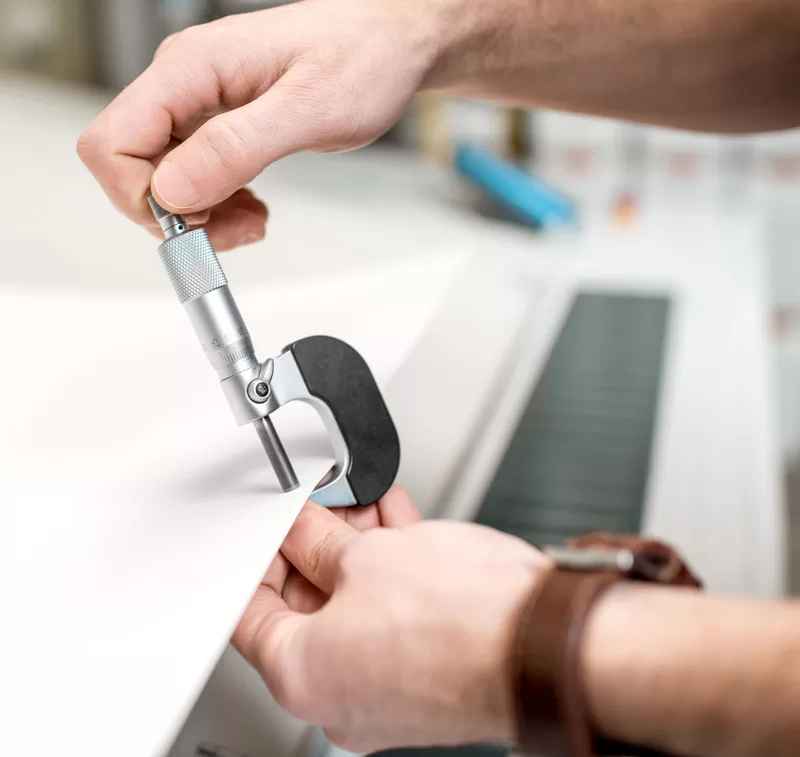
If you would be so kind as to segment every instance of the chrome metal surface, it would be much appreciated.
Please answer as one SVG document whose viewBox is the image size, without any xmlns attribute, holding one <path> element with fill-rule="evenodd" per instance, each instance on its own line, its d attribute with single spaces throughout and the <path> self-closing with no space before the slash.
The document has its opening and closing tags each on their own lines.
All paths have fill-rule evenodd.
<svg viewBox="0 0 800 757">
<path fill-rule="evenodd" d="M 159 247 L 159 254 L 180 302 L 184 304 L 222 286 L 227 285 L 227 279 L 204 229 L 193 229 L 168 239 Z"/>
<path fill-rule="evenodd" d="M 259 366 L 250 334 L 228 286 L 224 285 L 186 303 L 184 307 L 209 361 L 222 380 Z"/>
<path fill-rule="evenodd" d="M 249 399 L 256 404 L 265 404 L 271 395 L 271 390 L 268 384 L 261 379 L 257 379 L 250 384 L 247 391 Z"/>
<path fill-rule="evenodd" d="M 294 491 L 299 485 L 299 481 L 278 434 L 270 418 L 262 418 L 253 424 L 269 459 L 280 485 L 285 492 Z"/>
<path fill-rule="evenodd" d="M 189 230 L 184 219 L 166 210 L 150 197 L 149 204 L 167 239 L 159 248 L 161 258 L 208 359 L 220 378 L 223 391 L 239 426 L 253 423 L 283 490 L 289 492 L 299 485 L 295 472 L 269 415 L 280 407 L 294 401 L 303 401 L 313 406 L 322 418 L 333 447 L 336 465 L 311 497 L 323 506 L 344 506 L 358 504 L 347 477 L 351 463 L 350 453 L 334 415 L 326 403 L 311 395 L 291 352 L 287 351 L 275 360 L 268 360 L 261 364 L 257 360 L 251 337 L 228 286 L 226 278 L 204 229 Z M 266 385 L 267 391 L 263 397 L 257 390 Z"/>
<path fill-rule="evenodd" d="M 221 383 L 221 387 L 237 422 L 241 426 L 254 422 L 259 419 L 267 416 L 279 408 L 273 390 L 265 403 L 256 403 L 249 397 L 248 388 L 253 381 L 259 380 L 259 368 L 256 366 L 226 379 Z"/>
<path fill-rule="evenodd" d="M 274 375 L 271 385 L 273 398 L 279 407 L 294 401 L 301 401 L 311 405 L 319 414 L 325 426 L 334 451 L 335 465 L 331 472 L 310 497 L 316 502 L 325 507 L 356 505 L 357 501 L 347 478 L 351 464 L 351 455 L 338 424 L 329 406 L 321 400 L 311 395 L 291 351 L 286 351 L 274 360 Z"/>
<path fill-rule="evenodd" d="M 272 393 L 270 386 L 274 373 L 274 361 L 270 358 L 260 368 L 259 376 L 250 383 L 247 388 L 247 394 L 250 400 L 257 404 L 265 404 L 270 398 Z M 268 389 L 268 394 L 261 394 L 260 389 L 262 385 L 266 385 Z"/>
<path fill-rule="evenodd" d="M 548 547 L 543 551 L 552 558 L 558 567 L 571 570 L 593 571 L 598 570 L 618 570 L 622 572 L 630 571 L 634 565 L 634 554 L 629 550 L 579 549 L 571 549 L 567 547 Z"/>
<path fill-rule="evenodd" d="M 189 231 L 189 227 L 183 216 L 178 214 L 173 214 L 169 211 L 165 209 L 156 201 L 154 197 L 150 196 L 148 202 L 155 217 L 159 223 L 164 233 L 167 240 Z"/>
</svg>

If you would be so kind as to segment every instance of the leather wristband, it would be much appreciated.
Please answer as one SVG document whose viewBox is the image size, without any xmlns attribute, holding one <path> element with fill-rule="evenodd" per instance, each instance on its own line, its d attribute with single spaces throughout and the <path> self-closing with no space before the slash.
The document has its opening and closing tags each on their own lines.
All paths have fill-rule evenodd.
<svg viewBox="0 0 800 757">
<path fill-rule="evenodd" d="M 581 645 L 586 622 L 596 602 L 608 588 L 623 580 L 644 581 L 663 585 L 701 587 L 700 582 L 676 552 L 663 543 L 638 537 L 594 533 L 576 540 L 569 545 L 571 550 L 555 550 L 556 565 L 537 587 L 522 613 L 514 647 L 514 680 L 518 736 L 517 753 L 534 757 L 667 757 L 653 750 L 611 742 L 598 737 L 592 726 L 584 689 L 580 660 Z"/>
</svg>

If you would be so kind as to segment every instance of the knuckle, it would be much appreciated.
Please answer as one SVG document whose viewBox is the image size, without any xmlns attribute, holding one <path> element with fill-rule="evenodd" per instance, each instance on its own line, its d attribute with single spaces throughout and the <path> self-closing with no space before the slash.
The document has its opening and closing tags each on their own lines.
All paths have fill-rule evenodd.
<svg viewBox="0 0 800 757">
<path fill-rule="evenodd" d="M 231 119 L 218 118 L 213 120 L 207 125 L 204 136 L 205 148 L 210 154 L 205 156 L 208 161 L 209 157 L 225 168 L 233 168 L 238 166 L 246 159 L 248 150 L 248 141 L 243 133 L 245 129 L 241 126 L 245 122 L 241 119 L 235 121 Z"/>
<path fill-rule="evenodd" d="M 154 56 L 154 60 L 157 59 L 164 54 L 169 47 L 170 47 L 179 39 L 181 32 L 171 34 L 164 39 L 160 44 L 157 49 Z"/>
<path fill-rule="evenodd" d="M 206 32 L 203 26 L 191 26 L 172 35 L 164 42 L 169 42 L 168 47 L 179 48 L 184 49 L 196 46 L 204 40 L 206 36 Z"/>
<path fill-rule="evenodd" d="M 186 61 L 191 59 L 198 60 L 202 58 L 202 53 L 208 46 L 209 33 L 206 24 L 187 28 L 170 35 L 159 45 L 154 56 L 154 61 L 173 61 L 185 67 Z"/>
<path fill-rule="evenodd" d="M 77 153 L 80 159 L 86 166 L 90 166 L 94 161 L 98 152 L 98 138 L 94 127 L 89 127 L 80 137 L 77 144 Z"/>
<path fill-rule="evenodd" d="M 316 575 L 322 571 L 329 555 L 333 552 L 340 539 L 340 532 L 333 531 L 326 534 L 316 543 L 312 547 L 308 556 L 308 564 L 311 571 Z M 347 557 L 345 553 L 342 558 L 343 562 Z"/>
</svg>

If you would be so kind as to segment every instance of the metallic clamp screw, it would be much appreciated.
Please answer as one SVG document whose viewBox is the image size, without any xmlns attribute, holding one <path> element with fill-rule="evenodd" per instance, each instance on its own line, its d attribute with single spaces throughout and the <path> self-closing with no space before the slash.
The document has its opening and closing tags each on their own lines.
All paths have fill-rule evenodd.
<svg viewBox="0 0 800 757">
<path fill-rule="evenodd" d="M 250 400 L 257 404 L 264 404 L 269 400 L 271 393 L 271 389 L 268 383 L 267 383 L 261 379 L 256 379 L 248 386 L 247 393 Z"/>
</svg>

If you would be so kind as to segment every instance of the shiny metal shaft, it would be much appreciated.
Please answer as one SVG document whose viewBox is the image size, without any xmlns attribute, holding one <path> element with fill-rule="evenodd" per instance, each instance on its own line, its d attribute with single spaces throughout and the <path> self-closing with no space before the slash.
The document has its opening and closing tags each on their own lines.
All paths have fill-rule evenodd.
<svg viewBox="0 0 800 757">
<path fill-rule="evenodd" d="M 280 484 L 284 492 L 289 492 L 299 487 L 299 482 L 280 438 L 270 418 L 263 418 L 253 423 L 255 428 Z"/>
</svg>

